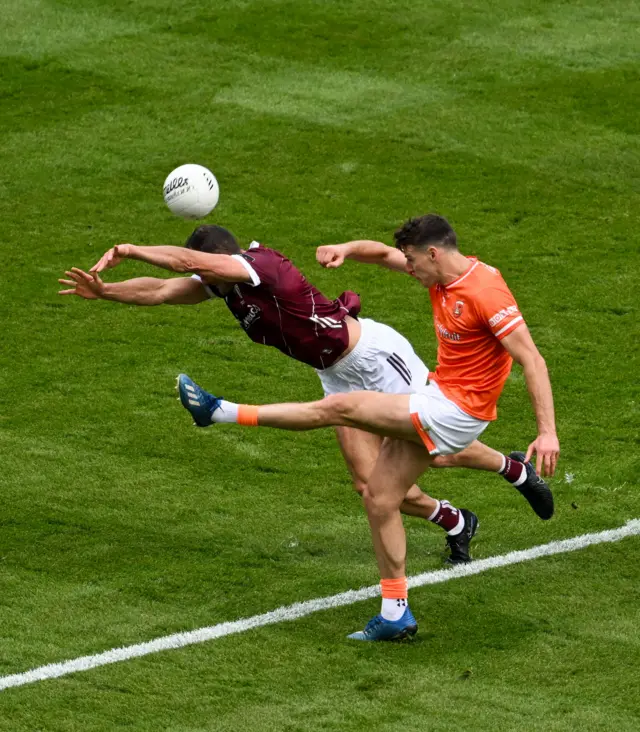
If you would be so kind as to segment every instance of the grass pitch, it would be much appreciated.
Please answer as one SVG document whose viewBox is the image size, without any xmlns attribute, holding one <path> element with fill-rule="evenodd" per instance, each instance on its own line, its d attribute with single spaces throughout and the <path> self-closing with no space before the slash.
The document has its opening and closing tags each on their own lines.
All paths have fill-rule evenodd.
<svg viewBox="0 0 640 732">
<path fill-rule="evenodd" d="M 562 452 L 553 521 L 540 523 L 500 478 L 483 474 L 435 471 L 421 482 L 430 493 L 473 508 L 483 521 L 474 555 L 484 557 L 622 524 L 640 513 L 638 486 L 638 143 L 637 2 L 505 2 L 258 1 L 170 3 L 166 0 L 5 0 L 0 7 L 1 226 L 0 471 L 0 674 L 11 673 L 374 583 L 377 578 L 366 524 L 330 431 L 304 434 L 192 429 L 171 388 L 181 370 L 233 399 L 305 400 L 321 394 L 313 371 L 250 343 L 220 303 L 148 310 L 58 298 L 56 278 L 69 266 L 89 267 L 113 242 L 182 243 L 193 226 L 171 216 L 162 203 L 161 181 L 178 164 L 197 161 L 212 168 L 221 183 L 221 201 L 211 220 L 229 227 L 246 243 L 254 238 L 284 251 L 330 296 L 350 287 L 362 293 L 363 312 L 405 333 L 429 364 L 435 352 L 427 295 L 408 278 L 354 264 L 329 272 L 315 265 L 315 245 L 363 236 L 387 240 L 405 217 L 434 210 L 450 217 L 465 251 L 501 268 L 552 371 Z M 414 645 L 355 646 L 344 638 L 378 610 L 376 600 L 191 648 L 0 693 L 1 731 L 392 730 L 636 730 L 640 725 L 638 603 L 640 543 L 631 539 L 412 592 L 412 605 L 422 628 Z M 515 369 L 485 440 L 499 449 L 523 448 L 536 431 L 521 373 Z M 407 520 L 410 573 L 438 567 L 443 538 L 437 529 Z M 152 272 L 128 262 L 113 273 L 114 279 Z"/>
</svg>

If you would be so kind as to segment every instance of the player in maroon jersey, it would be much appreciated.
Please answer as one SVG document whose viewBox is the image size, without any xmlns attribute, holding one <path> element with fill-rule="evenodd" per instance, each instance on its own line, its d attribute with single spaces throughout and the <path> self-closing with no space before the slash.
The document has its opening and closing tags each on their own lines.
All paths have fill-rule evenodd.
<svg viewBox="0 0 640 732">
<path fill-rule="evenodd" d="M 357 319 L 361 302 L 354 292 L 345 292 L 338 299 L 330 300 L 314 287 L 285 256 L 254 241 L 243 251 L 231 233 L 218 226 L 201 226 L 193 232 L 185 247 L 119 245 L 109 250 L 88 273 L 76 268 L 66 273 L 70 279 L 59 281 L 71 287 L 60 294 L 75 294 L 87 299 L 104 299 L 139 305 L 178 304 L 196 304 L 212 297 L 221 298 L 253 342 L 276 347 L 284 354 L 316 368 L 326 394 L 366 389 L 394 393 L 412 393 L 426 384 L 428 370 L 406 339 L 388 326 L 368 319 Z M 402 507 L 403 512 L 429 520 L 445 528 L 452 563 L 469 561 L 469 544 L 477 526 L 475 514 L 465 509 L 457 510 L 447 502 L 435 500 L 413 485 Z M 461 453 L 436 459 L 436 467 L 467 467 L 500 472 L 525 495 L 540 517 L 547 518 L 540 512 L 539 489 L 528 485 L 527 473 L 520 464 L 477 442 Z M 363 495 L 383 438 L 352 428 L 337 427 L 338 439 L 357 491 Z M 193 276 L 167 279 L 145 277 L 114 283 L 103 283 L 98 272 L 117 266 L 125 258 L 140 260 L 171 271 Z"/>
</svg>

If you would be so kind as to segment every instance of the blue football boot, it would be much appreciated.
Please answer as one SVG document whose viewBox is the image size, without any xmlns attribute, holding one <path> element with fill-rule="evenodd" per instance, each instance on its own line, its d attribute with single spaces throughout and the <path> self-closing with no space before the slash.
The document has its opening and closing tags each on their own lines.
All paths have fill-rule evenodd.
<svg viewBox="0 0 640 732">
<path fill-rule="evenodd" d="M 177 387 L 182 405 L 189 411 L 193 418 L 196 425 L 200 427 L 207 427 L 214 423 L 211 418 L 214 411 L 220 407 L 221 399 L 210 394 L 195 383 L 191 378 L 184 374 L 180 374 L 177 379 Z"/>
<path fill-rule="evenodd" d="M 377 615 L 368 622 L 364 630 L 353 633 L 348 636 L 349 639 L 364 641 L 393 641 L 413 638 L 417 632 L 418 628 L 417 623 L 409 607 L 407 606 L 403 615 L 399 620 L 395 621 L 386 620 L 381 615 Z"/>
</svg>

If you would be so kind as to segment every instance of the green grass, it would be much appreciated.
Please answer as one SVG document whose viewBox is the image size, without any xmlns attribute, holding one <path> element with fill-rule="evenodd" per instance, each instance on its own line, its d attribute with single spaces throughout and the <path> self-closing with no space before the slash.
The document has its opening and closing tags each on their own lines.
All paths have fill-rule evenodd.
<svg viewBox="0 0 640 732">
<path fill-rule="evenodd" d="M 618 525 L 639 515 L 638 212 L 640 208 L 637 43 L 640 4 L 623 0 L 567 2 L 256 1 L 171 3 L 166 0 L 6 0 L 0 8 L 0 222 L 0 486 L 0 675 L 187 630 L 376 582 L 367 526 L 330 431 L 292 435 L 273 431 L 194 431 L 174 398 L 173 377 L 183 370 L 234 399 L 305 400 L 321 394 L 314 372 L 246 339 L 221 304 L 147 310 L 58 298 L 56 278 L 70 265 L 89 267 L 113 242 L 182 243 L 193 227 L 168 213 L 160 189 L 167 172 L 184 161 L 207 164 L 219 178 L 222 199 L 211 220 L 227 226 L 245 242 L 255 238 L 286 252 L 330 296 L 350 287 L 362 293 L 364 313 L 400 329 L 430 364 L 436 351 L 426 293 L 408 278 L 352 264 L 331 272 L 315 265 L 315 245 L 362 236 L 390 241 L 392 230 L 407 217 L 433 209 L 451 218 L 465 250 L 502 269 L 551 368 L 563 454 L 554 486 L 558 516 L 543 525 L 498 477 L 461 471 L 426 474 L 425 490 L 476 510 L 483 522 L 474 555 L 484 557 Z M 172 730 L 462 730 L 637 730 L 640 712 L 633 674 L 640 660 L 637 624 L 640 544 L 632 539 L 414 591 L 411 602 L 422 629 L 412 646 L 354 646 L 343 639 L 378 608 L 373 601 L 189 648 L 0 693 L 0 731 Z M 534 437 L 535 426 L 521 373 L 514 371 L 485 440 L 498 449 L 522 448 Z M 440 567 L 442 534 L 407 520 L 410 573 Z M 126 262 L 114 278 L 151 271 Z"/>
</svg>

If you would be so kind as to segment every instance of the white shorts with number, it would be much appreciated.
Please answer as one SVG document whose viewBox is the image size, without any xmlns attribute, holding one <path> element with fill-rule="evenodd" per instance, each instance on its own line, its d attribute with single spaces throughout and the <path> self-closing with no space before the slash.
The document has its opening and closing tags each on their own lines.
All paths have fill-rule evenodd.
<svg viewBox="0 0 640 732">
<path fill-rule="evenodd" d="M 410 396 L 410 413 L 415 428 L 429 452 L 433 455 L 444 454 L 453 454 L 461 451 L 478 438 L 490 422 L 480 420 L 467 414 L 443 394 L 438 386 L 433 380 L 426 385 Z"/>
<path fill-rule="evenodd" d="M 359 319 L 361 327 L 361 335 L 359 341 L 351 352 L 327 369 L 317 371 L 323 387 L 325 395 L 363 390 L 401 394 L 412 393 L 425 386 L 428 378 L 428 368 L 417 355 L 407 339 L 391 327 L 370 319 Z"/>
</svg>

